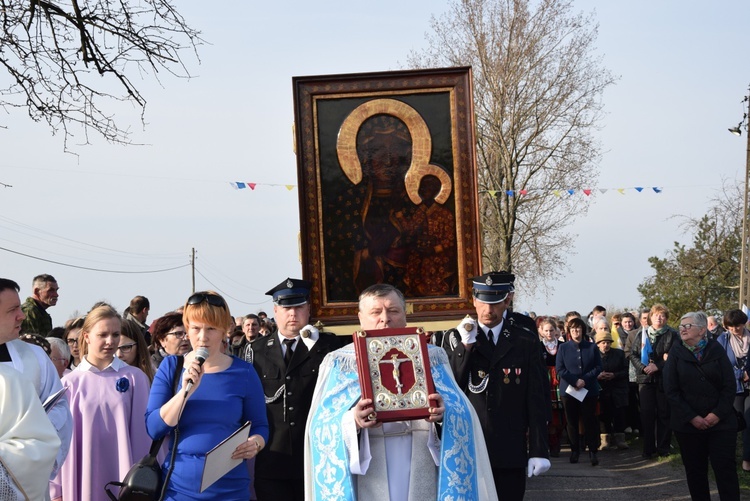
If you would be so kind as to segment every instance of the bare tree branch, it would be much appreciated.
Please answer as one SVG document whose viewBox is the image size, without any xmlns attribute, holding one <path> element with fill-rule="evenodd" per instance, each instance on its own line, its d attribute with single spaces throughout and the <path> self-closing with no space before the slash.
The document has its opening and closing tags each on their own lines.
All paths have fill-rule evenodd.
<svg viewBox="0 0 750 501">
<path fill-rule="evenodd" d="M 120 125 L 106 108 L 116 102 L 130 102 L 141 109 L 141 122 L 147 101 L 130 78 L 134 72 L 140 76 L 151 75 L 158 80 L 158 73 L 163 70 L 177 77 L 189 78 L 190 74 L 183 60 L 183 53 L 189 49 L 198 60 L 197 47 L 203 42 L 198 31 L 190 27 L 169 0 L 144 0 L 137 2 L 102 0 L 1 0 L 0 5 L 0 67 L 9 75 L 0 88 L 0 107 L 7 110 L 25 108 L 31 120 L 47 122 L 54 133 L 63 132 L 66 151 L 75 132 L 82 130 L 86 144 L 91 131 L 114 143 L 130 144 L 128 128 Z"/>
</svg>

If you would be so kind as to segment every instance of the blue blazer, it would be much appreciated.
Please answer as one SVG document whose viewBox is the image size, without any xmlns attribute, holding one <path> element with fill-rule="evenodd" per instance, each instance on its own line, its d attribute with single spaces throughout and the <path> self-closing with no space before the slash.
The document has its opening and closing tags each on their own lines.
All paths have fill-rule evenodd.
<svg viewBox="0 0 750 501">
<path fill-rule="evenodd" d="M 578 379 L 584 379 L 585 387 L 591 396 L 598 396 L 600 388 L 597 379 L 598 374 L 602 372 L 602 365 L 600 353 L 596 345 L 585 338 L 577 345 L 572 341 L 565 342 L 559 346 L 556 359 L 556 370 L 560 383 L 560 392 L 562 396 L 569 385 L 575 386 Z"/>
</svg>

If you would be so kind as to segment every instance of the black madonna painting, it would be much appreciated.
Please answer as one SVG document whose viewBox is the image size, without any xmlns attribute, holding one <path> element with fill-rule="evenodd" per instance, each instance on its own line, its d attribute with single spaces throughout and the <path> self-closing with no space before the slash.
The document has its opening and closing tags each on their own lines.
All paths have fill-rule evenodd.
<svg viewBox="0 0 750 501">
<path fill-rule="evenodd" d="M 445 69 L 294 78 L 303 276 L 314 284 L 311 300 L 313 317 L 332 323 L 355 322 L 358 293 L 374 283 L 389 283 L 399 288 L 407 297 L 411 320 L 459 317 L 471 310 L 468 278 L 480 273 L 477 197 L 470 68 Z"/>
</svg>

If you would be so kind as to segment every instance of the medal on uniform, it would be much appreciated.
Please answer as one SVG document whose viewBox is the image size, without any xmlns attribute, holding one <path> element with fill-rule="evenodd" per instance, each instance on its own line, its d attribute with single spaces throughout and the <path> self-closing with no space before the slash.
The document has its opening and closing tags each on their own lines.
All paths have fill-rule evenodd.
<svg viewBox="0 0 750 501">
<path fill-rule="evenodd" d="M 515 370 L 516 378 L 515 380 L 516 384 L 520 384 L 521 380 L 520 381 L 520 376 L 522 369 L 520 368 L 516 368 Z"/>
<path fill-rule="evenodd" d="M 509 384 L 510 382 L 510 377 L 509 379 L 510 372 L 510 368 L 503 368 L 503 372 L 505 375 L 503 381 L 505 384 Z"/>
</svg>

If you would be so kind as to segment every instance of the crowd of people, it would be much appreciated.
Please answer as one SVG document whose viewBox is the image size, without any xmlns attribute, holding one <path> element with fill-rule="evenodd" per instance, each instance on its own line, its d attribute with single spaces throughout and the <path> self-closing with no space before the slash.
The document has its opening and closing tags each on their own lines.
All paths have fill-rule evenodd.
<svg viewBox="0 0 750 501">
<path fill-rule="evenodd" d="M 29 297 L 23 303 L 17 282 L 0 278 L 0 499 L 107 500 L 104 485 L 122 479 L 155 441 L 165 440 L 159 456 L 165 481 L 163 500 L 439 499 L 522 500 L 528 478 L 546 472 L 567 443 L 570 463 L 577 463 L 585 452 L 592 467 L 601 464 L 600 450 L 629 449 L 628 438 L 640 437 L 644 462 L 680 452 L 692 499 L 709 499 L 708 464 L 712 466 L 722 501 L 739 499 L 736 450 L 740 423 L 750 420 L 749 319 L 741 310 L 729 310 L 719 318 L 688 311 L 671 327 L 666 305 L 610 315 L 599 305 L 585 318 L 574 310 L 562 317 L 527 315 L 512 311 L 514 275 L 495 271 L 471 280 L 475 318 L 462 319 L 454 329 L 430 334 L 429 360 L 436 393 L 429 394 L 429 418 L 409 421 L 380 422 L 375 401 L 361 397 L 357 359 L 349 337 L 330 334 L 310 319 L 310 281 L 288 278 L 267 292 L 274 304 L 273 319 L 261 311 L 233 318 L 223 297 L 213 291 L 194 292 L 181 307 L 147 323 L 151 305 L 145 296 L 136 296 L 122 313 L 104 302 L 55 329 L 47 310 L 57 304 L 59 286 L 51 274 L 34 277 Z M 363 291 L 359 299 L 359 324 L 364 331 L 407 327 L 406 299 L 396 287 L 377 283 Z M 201 486 L 206 453 L 249 422 L 248 438 L 230 452 L 237 464 L 210 486 Z M 742 470 L 750 471 L 750 431 L 740 432 Z M 24 393 L 24 399 L 9 398 L 12 391 Z"/>
</svg>

